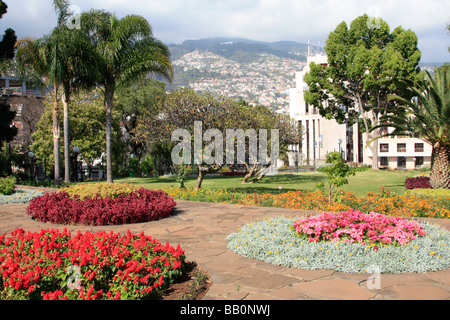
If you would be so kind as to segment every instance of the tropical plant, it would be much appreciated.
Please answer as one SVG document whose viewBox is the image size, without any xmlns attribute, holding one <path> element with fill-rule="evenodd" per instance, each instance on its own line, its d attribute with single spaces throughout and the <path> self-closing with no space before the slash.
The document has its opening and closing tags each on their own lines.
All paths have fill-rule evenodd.
<svg viewBox="0 0 450 320">
<path fill-rule="evenodd" d="M 430 183 L 432 188 L 450 188 L 450 64 L 445 65 L 436 69 L 434 75 L 427 71 L 425 81 L 418 83 L 410 83 L 410 91 L 416 98 L 411 100 L 398 95 L 391 96 L 391 100 L 395 100 L 399 103 L 402 112 L 398 112 L 394 114 L 388 114 L 381 118 L 383 124 L 377 127 L 386 126 L 393 128 L 393 131 L 389 132 L 381 136 L 394 136 L 405 135 L 423 140 L 432 146 L 432 156 L 430 178 Z"/>
<path fill-rule="evenodd" d="M 87 76 L 84 80 L 94 86 L 98 86 L 103 92 L 105 100 L 106 118 L 106 146 L 107 182 L 113 182 L 111 137 L 113 101 L 116 90 L 151 73 L 163 76 L 170 81 L 173 75 L 173 70 L 170 59 L 169 48 L 153 36 L 151 27 L 147 20 L 137 15 L 128 15 L 121 19 L 110 13 L 99 10 L 92 10 L 81 15 L 81 24 L 83 32 L 88 35 L 95 48 L 95 57 L 96 61 L 95 69 L 98 73 L 94 76 Z"/>
<path fill-rule="evenodd" d="M 62 101 L 64 108 L 64 129 L 65 178 L 68 182 L 70 174 L 69 139 L 69 101 L 71 92 L 76 79 L 81 77 L 85 78 L 95 70 L 89 64 L 92 59 L 92 49 L 88 40 L 80 30 L 69 30 L 64 22 L 72 15 L 69 9 L 69 2 L 65 0 L 53 0 L 53 6 L 58 16 L 57 25 L 50 35 L 37 39 L 26 37 L 16 43 L 17 51 L 16 58 L 21 77 L 34 79 L 51 95 L 53 104 L 53 138 L 55 169 L 55 184 L 60 184 L 60 139 L 61 131 L 59 119 L 61 114 L 59 105 Z"/>
</svg>

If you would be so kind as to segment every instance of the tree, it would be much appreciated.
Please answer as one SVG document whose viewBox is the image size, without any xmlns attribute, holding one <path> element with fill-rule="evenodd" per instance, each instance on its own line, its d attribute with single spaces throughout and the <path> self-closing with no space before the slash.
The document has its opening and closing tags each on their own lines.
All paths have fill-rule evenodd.
<svg viewBox="0 0 450 320">
<path fill-rule="evenodd" d="M 244 101 L 239 102 L 240 108 L 241 120 L 238 126 L 243 129 L 264 129 L 269 132 L 273 129 L 278 130 L 278 148 L 281 153 L 286 154 L 288 145 L 297 143 L 300 141 L 302 133 L 302 128 L 298 126 L 298 123 L 287 115 L 273 112 L 268 108 L 264 106 L 253 106 L 249 105 Z M 259 181 L 268 173 L 271 166 L 277 164 L 273 163 L 271 158 L 266 164 L 254 162 L 250 163 L 249 153 L 250 149 L 248 143 L 246 146 L 247 154 L 245 164 L 247 172 L 242 181 L 243 184 L 251 183 L 255 183 Z M 270 135 L 267 142 L 268 146 L 272 146 L 272 136 Z M 267 151 L 271 154 L 271 149 Z"/>
<path fill-rule="evenodd" d="M 126 143 L 130 154 L 134 154 L 137 160 L 141 159 L 146 154 L 146 147 L 144 143 L 136 143 L 134 136 L 134 129 L 136 128 L 137 120 L 144 111 L 147 110 L 151 112 L 155 111 L 160 100 L 164 98 L 165 94 L 165 83 L 160 81 L 149 78 L 146 78 L 126 86 L 119 88 L 116 93 L 115 100 L 115 108 L 120 115 L 121 121 L 125 130 L 124 139 Z"/>
<path fill-rule="evenodd" d="M 340 187 L 348 183 L 347 177 L 355 174 L 355 170 L 343 162 L 344 161 L 340 152 L 331 152 L 326 155 L 326 165 L 318 169 L 318 171 L 326 173 L 328 177 L 328 200 L 331 204 L 333 193 L 336 187 Z"/>
<path fill-rule="evenodd" d="M 11 59 L 13 59 L 15 54 L 15 44 L 17 40 L 17 37 L 14 30 L 10 28 L 6 29 L 2 39 L 0 42 L 0 72 L 5 73 L 9 71 L 11 63 Z M 8 7 L 6 3 L 0 0 L 0 20 L 6 12 Z"/>
<path fill-rule="evenodd" d="M 17 129 L 13 124 L 12 126 L 12 122 L 14 119 L 16 114 L 15 112 L 10 110 L 10 105 L 7 104 L 3 102 L 0 102 L 0 114 L 2 115 L 0 118 L 0 150 L 3 146 L 3 143 L 11 141 L 16 135 L 17 133 Z"/>
<path fill-rule="evenodd" d="M 129 15 L 121 19 L 108 12 L 96 10 L 92 10 L 81 15 L 81 23 L 83 30 L 89 37 L 95 48 L 95 57 L 96 61 L 95 68 L 97 72 L 96 76 L 86 77 L 85 81 L 97 86 L 103 91 L 105 101 L 106 121 L 106 147 L 107 169 L 107 182 L 113 182 L 112 165 L 111 131 L 112 127 L 112 114 L 114 103 L 114 95 L 117 89 L 150 74 L 163 75 L 166 79 L 171 80 L 173 75 L 173 70 L 170 59 L 169 48 L 160 41 L 153 37 L 151 26 L 146 19 L 137 15 Z"/>
<path fill-rule="evenodd" d="M 105 128 L 104 105 L 101 93 L 97 91 L 86 91 L 80 90 L 73 94 L 71 101 L 71 115 L 70 138 L 69 145 L 80 147 L 80 152 L 79 156 L 87 165 L 90 177 L 95 160 L 101 159 L 104 151 L 105 137 Z M 53 163 L 53 159 L 51 151 L 53 149 L 51 124 L 52 120 L 52 102 L 46 98 L 46 110 L 37 125 L 37 129 L 33 136 L 33 142 L 32 149 L 35 153 L 40 163 Z M 115 113 L 113 117 L 113 126 L 116 133 L 113 137 L 113 143 L 118 144 L 121 138 L 120 135 L 119 125 L 120 121 L 119 114 Z M 73 153 L 71 149 L 69 156 L 69 161 L 73 161 Z M 62 125 L 62 119 L 60 119 L 60 125 Z"/>
<path fill-rule="evenodd" d="M 64 23 L 71 15 L 68 1 L 62 0 L 54 0 L 53 4 L 58 16 L 57 26 L 53 30 L 51 34 L 38 39 L 34 39 L 27 37 L 19 40 L 16 45 L 17 49 L 16 58 L 18 68 L 22 78 L 33 79 L 51 95 L 53 103 L 53 138 L 55 169 L 54 180 L 55 185 L 60 184 L 61 175 L 60 168 L 60 139 L 61 131 L 59 119 L 61 115 L 59 105 L 61 101 L 64 107 L 63 111 L 65 132 L 64 141 L 65 165 L 65 180 L 69 182 L 70 170 L 70 162 L 68 162 L 70 147 L 68 143 L 69 139 L 69 106 L 70 94 L 74 87 L 75 80 L 92 74 L 92 47 L 90 42 L 80 30 L 69 30 Z"/>
<path fill-rule="evenodd" d="M 378 169 L 378 145 L 377 140 L 371 140 L 380 133 L 370 129 L 380 123 L 380 117 L 387 114 L 396 112 L 397 104 L 387 98 L 391 94 L 399 94 L 405 97 L 408 92 L 403 80 L 419 81 L 421 75 L 418 66 L 421 54 L 417 47 L 418 41 L 417 37 L 413 31 L 398 27 L 391 33 L 388 24 L 381 19 L 375 24 L 370 17 L 364 15 L 357 18 L 351 22 L 350 29 L 344 21 L 328 36 L 325 49 L 328 59 L 328 66 L 326 67 L 312 63 L 310 67 L 310 72 L 305 75 L 305 82 L 309 85 L 309 90 L 305 92 L 305 102 L 318 107 L 320 114 L 328 119 L 334 118 L 340 124 L 352 125 L 360 121 L 368 140 L 373 141 L 369 146 L 373 156 L 372 168 Z"/>
<path fill-rule="evenodd" d="M 409 89 L 410 93 L 403 97 L 396 95 L 391 96 L 390 99 L 400 104 L 400 113 L 384 115 L 381 119 L 382 124 L 378 127 L 385 126 L 392 128 L 394 130 L 378 137 L 404 135 L 424 140 L 432 146 L 432 157 L 430 177 L 430 183 L 433 188 L 450 188 L 450 64 L 445 65 L 436 69 L 434 76 L 427 71 L 426 74 L 426 81 L 418 83 L 409 83 Z M 416 98 L 410 99 L 411 94 Z"/>
</svg>

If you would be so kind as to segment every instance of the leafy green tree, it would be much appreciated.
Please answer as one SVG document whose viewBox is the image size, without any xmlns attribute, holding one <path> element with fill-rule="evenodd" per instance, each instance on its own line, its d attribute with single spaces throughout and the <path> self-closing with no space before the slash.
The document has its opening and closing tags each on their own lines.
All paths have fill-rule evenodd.
<svg viewBox="0 0 450 320">
<path fill-rule="evenodd" d="M 4 142 L 8 142 L 12 140 L 17 133 L 17 128 L 11 124 L 14 119 L 16 114 L 15 112 L 10 110 L 10 105 L 7 104 L 3 102 L 0 102 L 0 114 L 2 115 L 0 119 L 0 147 L 3 143 Z"/>
<path fill-rule="evenodd" d="M 17 37 L 14 30 L 10 28 L 7 28 L 3 36 L 2 41 L 0 41 L 0 61 L 7 59 L 12 59 L 14 58 L 15 50 L 14 51 L 15 44 L 17 40 Z M 3 15 L 7 13 L 7 9 L 8 7 L 6 3 L 0 0 L 0 20 L 3 16 Z"/>
<path fill-rule="evenodd" d="M 119 88 L 116 93 L 115 100 L 115 108 L 120 116 L 123 127 L 125 129 L 124 138 L 127 144 L 129 153 L 136 155 L 137 161 L 143 158 L 147 152 L 147 146 L 143 143 L 136 143 L 134 136 L 134 130 L 136 127 L 137 120 L 144 111 L 145 110 L 152 112 L 155 111 L 160 100 L 165 98 L 165 83 L 160 81 L 149 78 L 146 78 L 126 86 Z"/>
<path fill-rule="evenodd" d="M 383 124 L 379 126 L 387 126 L 395 129 L 382 136 L 395 136 L 404 135 L 424 140 L 432 146 L 432 157 L 430 177 L 430 183 L 433 188 L 450 188 L 450 63 L 436 69 L 434 75 L 426 71 L 426 81 L 418 83 L 409 83 L 410 93 L 403 97 L 396 95 L 392 96 L 390 100 L 397 101 L 400 105 L 400 113 L 384 115 L 381 119 Z M 416 99 L 409 99 L 412 94 Z"/>
<path fill-rule="evenodd" d="M 97 89 L 93 91 L 81 91 L 77 92 L 72 96 L 71 111 L 70 141 L 70 145 L 79 147 L 80 151 L 79 160 L 83 160 L 87 165 L 90 177 L 95 160 L 102 159 L 106 135 L 105 130 L 104 103 L 101 94 Z M 53 145 L 51 125 L 52 121 L 52 102 L 47 98 L 46 103 L 46 110 L 37 125 L 37 129 L 33 136 L 33 142 L 32 149 L 41 163 L 49 164 L 54 162 L 52 151 Z M 121 140 L 120 127 L 120 119 L 118 113 L 114 113 L 113 120 L 113 126 L 115 134 L 113 136 L 113 144 L 116 149 L 120 149 Z M 69 157 L 69 161 L 73 160 L 73 150 L 70 150 Z M 115 154 L 115 161 L 119 162 L 120 155 Z M 59 123 L 62 124 L 62 118 Z"/>
<path fill-rule="evenodd" d="M 354 169 L 346 164 L 342 158 L 341 154 L 338 152 L 331 152 L 326 155 L 326 165 L 318 169 L 318 171 L 326 173 L 328 177 L 328 200 L 331 204 L 332 200 L 333 192 L 335 192 L 335 189 L 349 183 L 347 177 L 355 174 Z M 323 188 L 323 185 L 318 186 Z"/>
<path fill-rule="evenodd" d="M 114 103 L 114 95 L 117 89 L 150 74 L 162 75 L 170 81 L 173 75 L 173 70 L 170 59 L 169 48 L 153 36 L 151 27 L 147 20 L 137 15 L 129 15 L 119 20 L 115 15 L 104 11 L 92 10 L 81 15 L 81 23 L 83 30 L 90 38 L 95 48 L 96 69 L 97 73 L 95 77 L 88 77 L 84 80 L 102 89 L 105 98 L 106 120 L 106 136 L 107 182 L 113 182 L 111 132 L 112 126 L 112 115 Z"/>
<path fill-rule="evenodd" d="M 418 38 L 413 31 L 397 27 L 391 32 L 387 23 L 381 19 L 375 24 L 366 14 L 352 21 L 349 28 L 345 22 L 338 25 L 334 31 L 329 34 L 325 49 L 328 60 L 328 67 L 311 63 L 309 74 L 305 74 L 305 82 L 309 85 L 309 90 L 305 92 L 305 102 L 318 107 L 320 114 L 328 119 L 334 119 L 341 124 L 352 125 L 360 121 L 369 141 L 380 133 L 370 129 L 380 123 L 380 117 L 386 114 L 395 113 L 398 106 L 395 102 L 389 100 L 388 95 L 399 94 L 406 97 L 408 93 L 404 80 L 418 81 L 422 76 L 418 67 L 421 54 L 418 48 Z M 372 168 L 378 169 L 378 143 L 375 139 L 369 146 L 373 156 Z"/>
</svg>

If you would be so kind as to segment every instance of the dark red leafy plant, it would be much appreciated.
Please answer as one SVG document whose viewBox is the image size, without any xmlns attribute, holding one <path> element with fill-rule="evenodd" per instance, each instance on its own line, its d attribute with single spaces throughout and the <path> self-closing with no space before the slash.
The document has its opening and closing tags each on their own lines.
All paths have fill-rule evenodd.
<svg viewBox="0 0 450 320">
<path fill-rule="evenodd" d="M 48 193 L 39 197 L 34 198 L 30 203 L 27 209 L 27 214 L 40 221 L 61 224 L 102 225 L 118 225 L 145 222 L 156 220 L 168 217 L 177 203 L 164 192 L 159 190 L 150 190 L 142 188 L 138 190 L 125 195 L 120 195 L 115 198 L 97 196 L 92 198 L 86 197 L 82 199 L 76 195 L 72 198 L 64 191 L 56 193 Z"/>
<path fill-rule="evenodd" d="M 429 189 L 431 188 L 430 179 L 428 176 L 418 176 L 420 177 L 415 177 L 407 178 L 405 181 L 405 188 L 408 189 Z"/>
</svg>

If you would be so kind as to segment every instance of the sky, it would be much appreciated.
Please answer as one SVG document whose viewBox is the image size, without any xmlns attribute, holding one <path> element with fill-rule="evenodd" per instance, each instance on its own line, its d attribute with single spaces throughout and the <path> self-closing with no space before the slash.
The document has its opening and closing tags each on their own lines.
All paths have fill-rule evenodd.
<svg viewBox="0 0 450 320">
<path fill-rule="evenodd" d="M 312 44 L 324 46 L 329 33 L 335 29 L 338 24 L 344 21 L 348 24 L 357 17 L 364 14 L 375 17 L 380 17 L 387 22 L 392 30 L 398 26 L 414 31 L 419 39 L 419 48 L 422 52 L 421 62 L 429 63 L 434 62 L 441 63 L 450 61 L 450 35 L 446 28 L 450 20 L 450 0 L 271 0 L 70 0 L 74 10 L 87 11 L 91 9 L 102 9 L 115 13 L 119 18 L 129 14 L 137 14 L 146 18 L 152 26 L 154 36 L 167 44 L 172 43 L 178 44 L 188 39 L 198 39 L 217 36 L 238 37 L 262 41 L 275 41 L 288 40 Z M 26 36 L 39 37 L 50 32 L 56 24 L 56 15 L 53 9 L 51 0 L 2 0 L 8 4 L 8 11 L 0 21 L 0 33 L 7 28 L 14 29 L 19 38 Z"/>
</svg>

